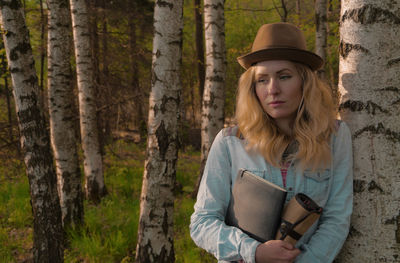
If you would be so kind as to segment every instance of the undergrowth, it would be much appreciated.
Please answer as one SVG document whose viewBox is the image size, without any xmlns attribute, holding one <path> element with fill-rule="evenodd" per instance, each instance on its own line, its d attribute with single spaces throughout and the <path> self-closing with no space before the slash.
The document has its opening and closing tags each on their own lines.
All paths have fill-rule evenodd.
<svg viewBox="0 0 400 263">
<path fill-rule="evenodd" d="M 81 229 L 67 230 L 68 247 L 65 251 L 65 262 L 106 262 L 134 262 L 137 237 L 140 201 L 140 195 L 144 166 L 145 146 L 119 141 L 106 149 L 106 155 L 104 159 L 104 176 L 108 194 L 97 206 L 85 201 L 85 224 Z M 12 168 L 4 167 L 4 163 L 0 163 L 0 226 L 0 262 L 22 262 L 32 258 L 32 215 L 30 203 L 28 179 L 25 175 L 24 166 L 19 162 L 15 161 Z M 185 152 L 179 153 L 177 172 L 177 186 L 174 217 L 174 242 L 176 262 L 217 262 L 214 258 L 196 246 L 190 237 L 188 228 L 195 200 L 190 197 L 197 179 L 201 154 L 188 147 Z M 4 173 L 5 169 L 13 173 Z"/>
</svg>

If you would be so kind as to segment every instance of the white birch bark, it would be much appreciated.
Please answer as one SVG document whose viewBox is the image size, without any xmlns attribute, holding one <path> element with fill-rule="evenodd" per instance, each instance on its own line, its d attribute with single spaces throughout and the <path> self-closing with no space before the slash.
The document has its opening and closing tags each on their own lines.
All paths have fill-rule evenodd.
<svg viewBox="0 0 400 263">
<path fill-rule="evenodd" d="M 137 249 L 136 250 L 136 262 L 174 262 L 173 235 L 173 215 L 174 197 L 173 190 L 175 182 L 178 147 L 178 140 L 177 135 L 181 94 L 180 72 L 182 48 L 183 0 L 160 0 L 155 2 L 152 74 L 152 89 L 149 101 L 150 106 L 148 122 L 147 161 L 146 159 L 141 197 L 140 214 Z"/>
<path fill-rule="evenodd" d="M 33 250 L 34 262 L 63 262 L 63 233 L 59 200 L 57 193 L 56 173 L 53 164 L 49 135 L 46 128 L 43 106 L 40 102 L 40 92 L 33 59 L 28 30 L 25 23 L 22 4 L 19 0 L 10 0 L 8 1 L 0 1 L 0 12 L 3 36 L 9 68 L 10 70 L 21 138 L 21 147 L 24 153 L 24 160 L 29 181 L 33 219 Z"/>
<path fill-rule="evenodd" d="M 85 193 L 87 198 L 97 203 L 106 194 L 106 190 L 104 182 L 101 151 L 99 141 L 97 122 L 95 87 L 93 62 L 91 54 L 89 23 L 89 17 L 87 4 L 85 0 L 70 0 L 75 53 L 76 60 L 77 80 L 79 95 L 80 124 L 82 145 L 84 156 L 85 188 Z"/>
<path fill-rule="evenodd" d="M 326 60 L 327 38 L 327 0 L 316 0 L 315 3 L 315 14 L 316 34 L 315 51 L 317 55 L 319 55 L 325 62 Z M 325 71 L 323 67 L 322 69 L 318 70 L 319 76 L 323 78 L 324 76 L 325 78 Z"/>
<path fill-rule="evenodd" d="M 201 153 L 202 170 L 203 169 L 209 150 L 214 139 L 218 132 L 223 128 L 224 122 L 224 85 L 226 73 L 226 60 L 225 37 L 224 0 L 204 0 L 204 15 L 205 37 L 206 59 L 206 73 L 203 97 L 202 110 L 201 136 L 202 140 Z"/>
<path fill-rule="evenodd" d="M 341 95 L 340 106 L 341 118 L 349 124 L 353 137 L 354 163 L 354 205 L 351 228 L 348 239 L 337 262 L 400 262 L 400 140 L 400 40 L 400 2 L 387 0 L 380 1 L 368 0 L 342 0 L 342 5 L 340 24 L 340 62 L 339 91 Z"/>
<path fill-rule="evenodd" d="M 77 138 L 75 132 L 74 100 L 73 95 L 72 75 L 70 61 L 71 57 L 71 44 L 70 27 L 71 20 L 68 0 L 47 0 L 48 12 L 48 93 L 50 117 L 50 121 L 51 141 L 56 163 L 57 179 L 58 189 L 62 213 L 63 224 L 65 227 L 82 224 L 83 218 L 83 206 L 81 180 L 81 175 L 79 165 L 77 147 Z"/>
</svg>

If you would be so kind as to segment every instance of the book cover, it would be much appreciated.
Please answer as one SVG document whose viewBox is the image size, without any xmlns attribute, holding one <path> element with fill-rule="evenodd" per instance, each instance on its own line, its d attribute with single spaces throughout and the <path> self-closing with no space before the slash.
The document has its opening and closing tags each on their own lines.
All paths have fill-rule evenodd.
<svg viewBox="0 0 400 263">
<path fill-rule="evenodd" d="M 265 242 L 269 240 L 275 239 L 276 233 L 281 221 L 281 215 L 287 194 L 286 190 L 244 169 L 240 169 L 232 190 L 232 193 L 225 220 L 227 225 L 234 226 L 239 228 L 253 238 L 261 242 Z"/>
</svg>

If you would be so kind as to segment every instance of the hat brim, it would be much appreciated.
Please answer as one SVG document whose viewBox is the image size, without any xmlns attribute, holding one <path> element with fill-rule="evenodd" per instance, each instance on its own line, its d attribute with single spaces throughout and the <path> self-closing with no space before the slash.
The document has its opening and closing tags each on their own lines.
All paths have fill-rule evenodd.
<svg viewBox="0 0 400 263">
<path fill-rule="evenodd" d="M 264 49 L 249 53 L 245 55 L 241 56 L 237 58 L 238 62 L 243 68 L 247 69 L 254 64 L 261 61 L 274 60 L 287 60 L 296 62 L 304 64 L 309 66 L 313 70 L 317 70 L 321 68 L 324 63 L 323 59 L 317 55 L 309 51 L 291 48 L 271 48 L 267 49 Z"/>
</svg>

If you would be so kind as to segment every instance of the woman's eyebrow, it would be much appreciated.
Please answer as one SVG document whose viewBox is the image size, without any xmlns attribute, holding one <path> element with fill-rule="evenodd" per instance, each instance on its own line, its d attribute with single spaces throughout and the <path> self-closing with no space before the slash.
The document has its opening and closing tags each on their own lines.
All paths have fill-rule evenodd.
<svg viewBox="0 0 400 263">
<path fill-rule="evenodd" d="M 276 74 L 279 74 L 285 71 L 293 72 L 290 70 L 292 69 L 286 68 L 284 68 L 276 72 Z M 271 74 L 261 72 L 260 73 L 256 73 L 256 77 L 263 76 L 268 76 Z"/>
</svg>

